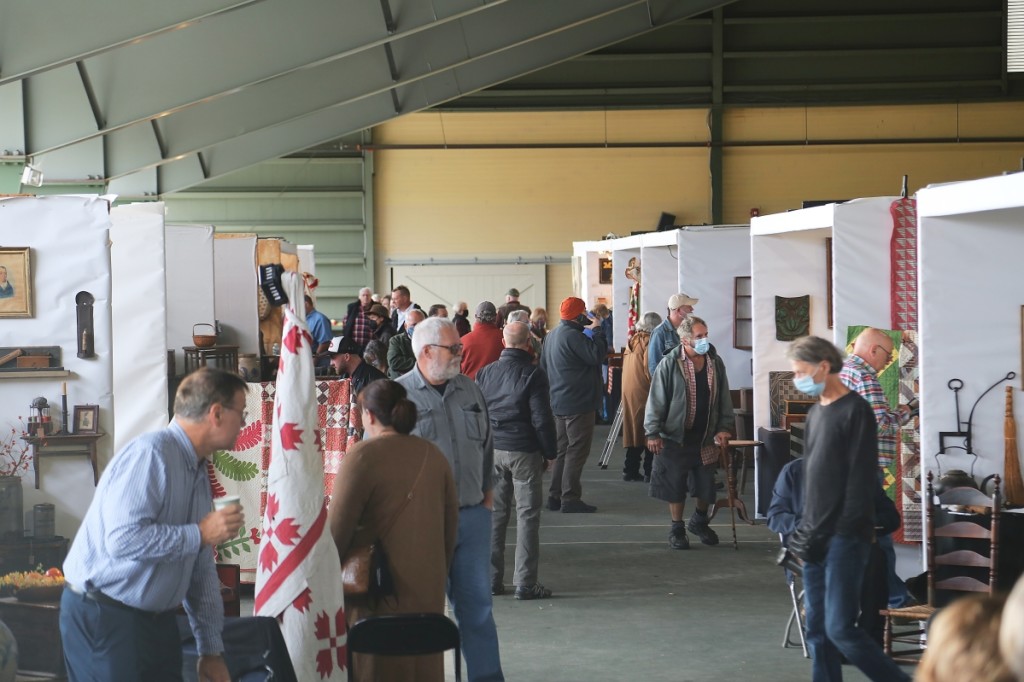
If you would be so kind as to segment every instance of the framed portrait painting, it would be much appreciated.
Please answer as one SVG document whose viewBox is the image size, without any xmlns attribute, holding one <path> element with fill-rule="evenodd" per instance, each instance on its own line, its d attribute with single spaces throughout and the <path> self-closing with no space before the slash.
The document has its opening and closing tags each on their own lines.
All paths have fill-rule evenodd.
<svg viewBox="0 0 1024 682">
<path fill-rule="evenodd" d="M 73 434 L 94 434 L 98 433 L 98 413 L 99 409 L 98 405 L 76 405 L 74 408 Z"/>
<path fill-rule="evenodd" d="M 31 260 L 29 247 L 0 247 L 0 318 L 33 318 Z"/>
</svg>

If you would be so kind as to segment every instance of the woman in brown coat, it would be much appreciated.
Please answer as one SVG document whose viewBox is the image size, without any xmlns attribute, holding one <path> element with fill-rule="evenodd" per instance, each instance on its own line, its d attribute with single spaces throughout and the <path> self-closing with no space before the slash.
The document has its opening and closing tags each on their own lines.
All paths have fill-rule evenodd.
<svg viewBox="0 0 1024 682">
<path fill-rule="evenodd" d="M 446 579 L 454 551 L 458 521 L 458 504 L 451 469 L 442 452 L 429 441 L 409 435 L 417 419 L 416 409 L 401 385 L 387 379 L 369 383 L 357 396 L 366 438 L 347 453 L 337 472 L 329 513 L 332 534 L 342 559 L 354 548 L 378 542 L 385 548 L 394 582 L 395 594 L 376 603 L 366 598 L 346 597 L 346 616 L 350 624 L 368 616 L 393 613 L 444 612 Z M 406 680 L 420 682 L 443 682 L 445 676 L 442 654 L 416 657 L 387 657 L 356 654 L 353 666 L 358 680 Z"/>
<path fill-rule="evenodd" d="M 650 481 L 653 456 L 646 448 L 646 439 L 644 429 L 644 413 L 652 379 L 648 367 L 648 349 L 651 331 L 662 322 L 660 315 L 654 312 L 647 312 L 635 326 L 635 333 L 630 339 L 623 356 L 622 384 L 623 446 L 627 449 L 623 471 L 623 481 Z M 644 476 L 640 474 L 641 453 L 644 453 Z"/>
</svg>

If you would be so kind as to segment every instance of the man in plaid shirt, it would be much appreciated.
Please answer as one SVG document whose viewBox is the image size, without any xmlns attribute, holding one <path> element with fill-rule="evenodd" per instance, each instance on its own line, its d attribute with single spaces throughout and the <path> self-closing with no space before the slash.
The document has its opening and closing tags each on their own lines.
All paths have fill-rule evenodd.
<svg viewBox="0 0 1024 682">
<path fill-rule="evenodd" d="M 853 352 L 845 361 L 840 377 L 843 384 L 860 395 L 870 404 L 876 417 L 878 440 L 879 476 L 881 480 L 885 468 L 895 461 L 900 426 L 911 416 L 909 407 L 902 405 L 894 410 L 889 406 L 877 376 L 893 360 L 894 342 L 886 333 L 874 328 L 867 328 L 860 333 L 854 342 Z M 893 541 L 891 535 L 878 536 L 879 545 L 888 559 L 889 607 L 896 608 L 906 605 L 910 600 L 905 584 L 896 573 Z"/>
</svg>

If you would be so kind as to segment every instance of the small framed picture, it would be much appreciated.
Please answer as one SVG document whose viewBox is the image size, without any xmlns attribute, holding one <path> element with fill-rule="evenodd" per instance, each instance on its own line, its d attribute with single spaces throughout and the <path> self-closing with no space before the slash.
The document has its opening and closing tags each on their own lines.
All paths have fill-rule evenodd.
<svg viewBox="0 0 1024 682">
<path fill-rule="evenodd" d="M 599 284 L 612 284 L 612 259 L 608 258 L 598 258 L 599 268 Z"/>
<path fill-rule="evenodd" d="M 76 434 L 94 434 L 98 433 L 98 405 L 75 405 L 74 412 L 73 432 Z"/>
<path fill-rule="evenodd" d="M 0 318 L 33 318 L 33 302 L 30 248 L 26 247 L 0 248 Z"/>
</svg>

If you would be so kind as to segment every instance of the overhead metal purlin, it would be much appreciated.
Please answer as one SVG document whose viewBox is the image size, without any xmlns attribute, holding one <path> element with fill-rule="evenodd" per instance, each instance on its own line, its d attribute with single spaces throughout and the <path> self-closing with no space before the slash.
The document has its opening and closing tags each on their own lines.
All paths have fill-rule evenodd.
<svg viewBox="0 0 1024 682">
<path fill-rule="evenodd" d="M 561 60 L 568 59 L 650 29 L 646 3 L 630 3 L 626 9 L 588 22 L 581 21 L 575 25 L 517 45 L 444 73 L 420 80 L 400 89 L 400 95 L 409 105 L 406 112 L 429 107 Z M 212 178 L 261 161 L 285 155 L 384 122 L 390 118 L 391 101 L 386 91 L 373 96 L 313 113 L 293 121 L 226 140 L 204 150 Z M 194 154 L 160 165 L 158 172 L 162 192 L 172 192 L 182 189 L 203 180 Z M 651 2 L 657 27 L 684 18 L 691 12 L 705 11 L 722 2 L 685 3 L 661 0 Z"/>
<path fill-rule="evenodd" d="M 51 126 L 39 131 L 30 142 L 32 154 L 42 154 L 154 118 L 161 118 L 200 104 L 205 104 L 298 72 L 353 57 L 367 51 L 380 52 L 386 43 L 410 39 L 419 34 L 503 5 L 510 0 L 443 0 L 436 14 L 421 3 L 412 3 L 398 20 L 396 32 L 388 34 L 377 2 L 365 1 L 338 3 L 315 0 L 264 0 L 244 10 L 222 15 L 141 41 L 103 52 L 84 61 L 96 90 L 101 93 L 103 127 Z M 68 118 L 85 114 L 70 103 L 68 93 L 59 92 L 32 103 L 35 112 L 60 108 Z M 359 69 L 365 61 L 349 65 Z M 76 67 L 72 64 L 52 71 Z"/>
</svg>

